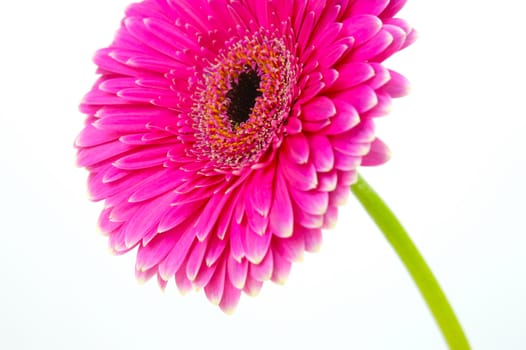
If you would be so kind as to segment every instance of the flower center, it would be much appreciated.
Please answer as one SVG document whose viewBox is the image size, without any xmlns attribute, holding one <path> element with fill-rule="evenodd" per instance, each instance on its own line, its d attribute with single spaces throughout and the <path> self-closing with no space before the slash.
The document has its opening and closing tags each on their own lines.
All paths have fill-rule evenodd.
<svg viewBox="0 0 526 350">
<path fill-rule="evenodd" d="M 257 162 L 270 146 L 277 143 L 281 138 L 284 123 L 289 113 L 294 91 L 296 72 L 292 56 L 285 46 L 282 40 L 262 30 L 251 37 L 246 37 L 227 43 L 226 49 L 220 52 L 213 63 L 205 69 L 201 78 L 198 82 L 193 99 L 192 115 L 196 137 L 196 141 L 190 152 L 200 159 L 209 161 L 209 165 L 214 168 L 230 168 L 238 169 Z"/>
<path fill-rule="evenodd" d="M 241 72 L 238 78 L 238 82 L 232 81 L 231 84 L 232 88 L 228 91 L 226 95 L 230 102 L 227 110 L 227 114 L 231 122 L 233 122 L 236 126 L 247 121 L 256 101 L 256 98 L 263 94 L 259 90 L 260 81 L 261 80 L 255 70 L 249 69 L 250 70 Z"/>
</svg>

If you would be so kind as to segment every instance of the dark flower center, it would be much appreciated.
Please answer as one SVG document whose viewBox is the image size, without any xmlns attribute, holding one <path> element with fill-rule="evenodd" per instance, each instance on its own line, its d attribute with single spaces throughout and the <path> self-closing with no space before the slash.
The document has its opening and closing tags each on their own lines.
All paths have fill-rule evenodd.
<svg viewBox="0 0 526 350">
<path fill-rule="evenodd" d="M 229 100 L 229 106 L 228 104 L 227 114 L 231 122 L 236 126 L 247 121 L 251 113 L 256 101 L 256 98 L 262 95 L 262 93 L 259 89 L 261 80 L 256 71 L 251 68 L 240 73 L 237 82 L 233 81 L 231 83 L 231 89 L 227 92 L 226 96 Z"/>
<path fill-rule="evenodd" d="M 290 113 L 292 101 L 295 95 L 297 67 L 294 58 L 288 50 L 283 40 L 263 29 L 249 37 L 245 37 L 236 41 L 229 42 L 210 65 L 204 68 L 202 78 L 198 80 L 193 97 L 192 114 L 195 142 L 189 153 L 201 160 L 208 161 L 206 172 L 210 171 L 215 174 L 226 169 L 237 170 L 256 163 L 270 147 L 277 148 L 281 142 L 285 122 Z"/>
</svg>

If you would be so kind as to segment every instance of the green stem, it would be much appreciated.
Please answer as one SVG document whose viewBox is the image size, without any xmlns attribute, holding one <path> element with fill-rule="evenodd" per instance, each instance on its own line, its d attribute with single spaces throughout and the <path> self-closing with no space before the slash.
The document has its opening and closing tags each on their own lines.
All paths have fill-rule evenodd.
<svg viewBox="0 0 526 350">
<path fill-rule="evenodd" d="M 470 349 L 468 341 L 456 316 L 438 282 L 422 256 L 413 242 L 394 214 L 379 196 L 359 174 L 356 184 L 351 186 L 351 190 L 371 217 L 398 255 L 406 267 L 415 282 L 440 328 L 447 343 L 451 349 Z"/>
</svg>

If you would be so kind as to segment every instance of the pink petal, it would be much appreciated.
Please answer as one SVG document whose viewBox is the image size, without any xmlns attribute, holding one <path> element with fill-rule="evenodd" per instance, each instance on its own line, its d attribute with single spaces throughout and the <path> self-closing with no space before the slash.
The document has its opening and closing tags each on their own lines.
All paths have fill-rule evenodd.
<svg viewBox="0 0 526 350">
<path fill-rule="evenodd" d="M 141 150 L 138 150 L 132 154 L 119 158 L 117 161 L 113 162 L 113 165 L 121 169 L 129 170 L 142 169 L 162 165 L 167 159 L 167 152 L 173 147 L 170 145 L 161 145 L 163 146 L 151 147 L 145 148 Z"/>
<path fill-rule="evenodd" d="M 293 262 L 302 260 L 304 255 L 305 247 L 305 243 L 303 235 L 303 230 L 296 230 L 292 236 L 288 238 L 278 238 L 274 243 L 275 248 L 279 254 L 289 261 Z"/>
<path fill-rule="evenodd" d="M 304 164 L 308 162 L 309 156 L 309 144 L 304 134 L 298 134 L 285 137 L 283 145 L 285 154 L 293 161 L 299 164 Z"/>
<path fill-rule="evenodd" d="M 244 246 L 242 242 L 242 235 L 244 235 L 244 227 L 236 222 L 234 221 L 231 226 L 230 231 L 230 248 L 232 256 L 238 261 L 241 261 L 245 257 L 245 253 Z"/>
<path fill-rule="evenodd" d="M 221 256 L 227 244 L 226 240 L 218 237 L 214 235 L 210 239 L 210 243 L 208 249 L 206 253 L 206 257 L 205 261 L 207 266 L 212 266 Z"/>
<path fill-rule="evenodd" d="M 318 182 L 317 178 L 316 169 L 314 165 L 310 163 L 302 164 L 297 164 L 292 162 L 284 157 L 283 157 L 279 165 L 288 183 L 293 187 L 305 190 L 313 189 L 317 187 Z"/>
<path fill-rule="evenodd" d="M 174 275 L 185 260 L 191 246 L 195 238 L 194 232 L 190 229 L 188 227 L 185 231 L 181 232 L 178 241 L 174 245 L 171 251 L 163 261 L 159 265 L 159 273 L 164 280 L 168 280 L 172 276 Z"/>
<path fill-rule="evenodd" d="M 164 214 L 159 221 L 157 230 L 161 233 L 165 232 L 177 227 L 182 223 L 190 219 L 195 220 L 198 214 L 198 210 L 202 208 L 203 203 L 199 201 L 195 201 L 187 204 L 183 204 L 175 206 L 168 210 Z"/>
<path fill-rule="evenodd" d="M 337 221 L 338 213 L 338 208 L 335 206 L 329 206 L 329 207 L 324 217 L 323 229 L 330 229 L 335 227 Z"/>
<path fill-rule="evenodd" d="M 148 179 L 142 182 L 140 188 L 131 195 L 129 199 L 130 202 L 140 202 L 151 199 L 169 191 L 174 189 L 179 183 L 178 180 L 178 176 L 179 172 L 171 169 L 167 169 L 152 176 Z"/>
<path fill-rule="evenodd" d="M 389 94 L 391 97 L 396 98 L 402 97 L 408 94 L 410 90 L 410 83 L 405 77 L 398 73 L 394 71 L 390 70 L 391 80 L 390 78 L 389 82 L 382 87 L 382 90 Z"/>
<path fill-rule="evenodd" d="M 329 135 L 340 134 L 352 128 L 357 125 L 360 121 L 360 117 L 353 105 L 340 99 L 333 99 L 335 104 L 338 112 L 334 117 L 330 118 L 330 124 L 321 131 L 324 134 Z"/>
<path fill-rule="evenodd" d="M 298 118 L 294 117 L 289 117 L 286 121 L 285 129 L 287 133 L 291 135 L 300 133 L 302 130 L 302 124 L 300 120 Z"/>
<path fill-rule="evenodd" d="M 249 275 L 253 278 L 258 281 L 265 281 L 270 279 L 272 275 L 274 259 L 273 258 L 273 254 L 271 249 L 269 249 L 266 255 L 260 263 L 256 264 L 250 264 Z"/>
<path fill-rule="evenodd" d="M 391 153 L 388 147 L 379 139 L 377 138 L 372 142 L 370 152 L 362 158 L 362 165 L 367 166 L 374 166 L 383 164 L 389 160 L 391 156 Z"/>
<path fill-rule="evenodd" d="M 322 230 L 318 228 L 319 229 L 313 229 L 305 230 L 303 235 L 305 244 L 305 251 L 310 252 L 318 252 L 321 246 L 322 242 Z"/>
<path fill-rule="evenodd" d="M 238 289 L 243 289 L 246 281 L 248 270 L 248 262 L 246 259 L 242 259 L 240 263 L 230 255 L 229 255 L 227 259 L 227 272 L 229 279 L 233 286 L 234 286 Z"/>
<path fill-rule="evenodd" d="M 318 191 L 328 192 L 333 191 L 336 187 L 338 180 L 337 172 L 338 171 L 334 170 L 333 171 L 326 173 L 322 173 L 318 174 L 319 182 L 319 184 L 317 188 Z"/>
<path fill-rule="evenodd" d="M 102 131 L 96 128 L 90 124 L 87 124 L 82 131 L 78 136 L 75 141 L 75 146 L 84 148 L 98 145 L 117 140 L 119 137 L 119 133 L 107 132 Z"/>
<path fill-rule="evenodd" d="M 365 62 L 349 62 L 338 67 L 337 69 L 339 73 L 339 78 L 332 87 L 333 90 L 347 89 L 354 86 L 358 85 L 366 81 L 374 76 L 374 70 L 371 65 Z"/>
<path fill-rule="evenodd" d="M 328 205 L 328 194 L 325 192 L 321 192 L 314 190 L 306 192 L 298 190 L 291 188 L 291 194 L 297 206 L 308 213 L 316 215 L 322 215 L 326 212 Z"/>
<path fill-rule="evenodd" d="M 248 276 L 245 286 L 243 290 L 245 293 L 251 296 L 255 296 L 258 294 L 262 287 L 263 283 Z"/>
<path fill-rule="evenodd" d="M 368 111 L 376 105 L 378 101 L 376 93 L 373 89 L 366 85 L 361 85 L 345 90 L 341 91 L 334 95 L 335 99 L 345 101 L 351 105 L 356 109 L 358 113 L 362 113 Z"/>
<path fill-rule="evenodd" d="M 219 305 L 222 311 L 229 314 L 233 312 L 239 301 L 241 293 L 241 290 L 236 287 L 231 283 L 229 279 L 226 279 L 224 285 L 222 296 Z"/>
<path fill-rule="evenodd" d="M 251 205 L 257 212 L 263 216 L 267 216 L 269 214 L 273 196 L 272 195 L 272 191 L 274 176 L 275 171 L 271 165 L 263 169 L 255 171 L 253 178 L 254 189 L 258 188 L 256 190 L 248 191 L 248 196 Z"/>
<path fill-rule="evenodd" d="M 226 272 L 225 262 L 221 261 L 219 265 L 214 274 L 207 285 L 204 287 L 205 293 L 208 299 L 214 304 L 218 305 L 222 298 L 225 286 Z"/>
<path fill-rule="evenodd" d="M 133 147 L 129 145 L 124 144 L 118 141 L 114 141 L 88 148 L 83 148 L 78 151 L 77 157 L 77 161 L 78 165 L 84 167 L 88 167 L 96 164 L 103 161 L 108 160 L 121 154 L 133 149 Z"/>
<path fill-rule="evenodd" d="M 388 30 L 382 30 L 368 41 L 361 46 L 353 50 L 352 55 L 352 59 L 355 61 L 364 61 L 373 59 L 379 55 L 385 50 L 393 43 L 394 39 L 392 35 Z"/>
<path fill-rule="evenodd" d="M 284 284 L 286 281 L 291 269 L 291 262 L 286 259 L 276 252 L 273 256 L 274 261 L 273 262 L 273 270 L 271 278 L 272 281 L 279 284 Z"/>
<path fill-rule="evenodd" d="M 408 0 L 390 0 L 388 5 L 380 15 L 381 18 L 386 18 L 393 17 L 400 11 L 407 1 Z"/>
<path fill-rule="evenodd" d="M 312 161 L 317 172 L 327 172 L 333 169 L 334 163 L 334 155 L 332 150 L 332 146 L 327 137 L 322 135 L 314 135 L 308 139 L 309 141 L 312 152 Z"/>
<path fill-rule="evenodd" d="M 342 32 L 346 35 L 353 37 L 355 40 L 355 45 L 360 45 L 365 42 L 366 42 L 376 35 L 380 31 L 382 27 L 382 21 L 375 16 L 368 14 L 364 14 L 351 17 L 343 22 L 344 26 Z"/>
<path fill-rule="evenodd" d="M 322 215 L 318 215 L 310 214 L 304 211 L 300 210 L 298 210 L 295 214 L 296 219 L 298 224 L 306 228 L 321 228 L 323 224 L 324 219 Z"/>
<path fill-rule="evenodd" d="M 379 15 L 389 4 L 390 0 L 355 0 L 351 7 L 351 14 L 355 15 L 358 14 L 368 14 Z"/>
<path fill-rule="evenodd" d="M 185 294 L 192 290 L 192 282 L 188 279 L 184 268 L 180 268 L 175 274 L 175 278 L 176 284 L 179 290 L 182 294 Z M 159 273 L 160 279 L 164 280 L 168 280 L 167 279 L 163 279 L 163 277 Z"/>
<path fill-rule="evenodd" d="M 273 235 L 269 232 L 262 235 L 256 233 L 249 227 L 247 227 L 244 235 L 241 235 L 241 238 L 245 253 L 246 258 L 253 264 L 257 264 L 261 262 L 267 253 L 268 249 L 269 249 L 272 236 Z"/>
<path fill-rule="evenodd" d="M 270 213 L 270 221 L 269 223 L 272 233 L 281 237 L 288 237 L 292 235 L 294 222 L 293 217 L 293 211 L 291 202 L 286 183 L 281 172 L 278 172 L 275 184 L 273 204 Z"/>
<path fill-rule="evenodd" d="M 214 275 L 216 270 L 219 264 L 215 264 L 210 266 L 205 265 L 201 265 L 201 267 L 196 277 L 192 282 L 192 286 L 195 288 L 200 289 L 205 287 L 210 281 Z"/>
<path fill-rule="evenodd" d="M 320 96 L 311 100 L 310 102 L 302 106 L 302 119 L 308 121 L 322 121 L 328 119 L 336 114 L 336 108 L 334 104 L 330 98 L 324 96 Z"/>
<path fill-rule="evenodd" d="M 335 168 L 339 170 L 346 171 L 350 171 L 355 169 L 359 166 L 361 161 L 361 157 L 348 155 L 335 150 L 334 152 L 335 158 Z"/>
<path fill-rule="evenodd" d="M 186 266 L 186 275 L 190 281 L 194 281 L 196 278 L 201 267 L 203 263 L 204 257 L 208 246 L 209 240 L 201 241 L 196 240 L 194 245 L 190 251 L 187 261 Z"/>
</svg>

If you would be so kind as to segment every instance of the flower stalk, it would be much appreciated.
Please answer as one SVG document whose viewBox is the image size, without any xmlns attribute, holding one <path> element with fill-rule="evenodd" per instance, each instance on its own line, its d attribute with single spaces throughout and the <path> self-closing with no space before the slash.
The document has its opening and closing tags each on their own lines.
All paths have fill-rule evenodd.
<svg viewBox="0 0 526 350">
<path fill-rule="evenodd" d="M 421 293 L 437 323 L 450 349 L 460 350 L 470 349 L 470 345 L 454 312 L 434 275 L 415 245 L 397 218 L 381 198 L 359 174 L 356 184 L 351 185 L 351 190 L 384 235 L 402 261 Z"/>
</svg>

